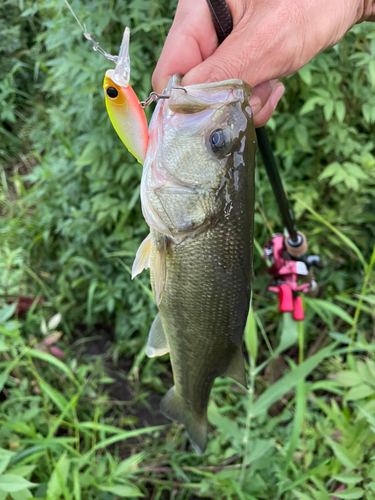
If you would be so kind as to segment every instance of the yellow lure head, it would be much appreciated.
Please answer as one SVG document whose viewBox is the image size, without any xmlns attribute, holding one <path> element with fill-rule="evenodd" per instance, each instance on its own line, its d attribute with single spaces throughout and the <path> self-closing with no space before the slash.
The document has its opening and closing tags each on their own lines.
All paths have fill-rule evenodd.
<svg viewBox="0 0 375 500">
<path fill-rule="evenodd" d="M 147 119 L 136 95 L 131 86 L 122 86 L 114 82 L 114 74 L 115 70 L 108 70 L 105 76 L 103 86 L 107 110 L 110 119 L 117 133 L 124 144 L 140 163 L 143 164 L 146 154 L 148 142 L 148 134 Z"/>
</svg>

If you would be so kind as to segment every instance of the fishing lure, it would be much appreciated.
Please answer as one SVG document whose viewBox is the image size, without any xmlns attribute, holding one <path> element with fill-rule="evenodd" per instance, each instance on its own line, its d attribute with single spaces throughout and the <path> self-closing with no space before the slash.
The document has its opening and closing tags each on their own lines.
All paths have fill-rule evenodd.
<svg viewBox="0 0 375 500">
<path fill-rule="evenodd" d="M 126 28 L 124 33 L 116 66 L 114 70 L 111 69 L 106 71 L 103 86 L 107 111 L 111 121 L 117 133 L 124 144 L 140 163 L 143 164 L 146 154 L 148 142 L 148 130 L 147 121 L 144 110 L 141 106 L 137 96 L 132 88 L 129 84 L 130 70 L 129 48 L 130 30 Z"/>
<path fill-rule="evenodd" d="M 82 25 L 67 0 L 65 2 L 74 17 L 81 28 L 86 39 L 92 43 L 93 49 L 101 54 L 107 59 L 115 63 L 115 69 L 110 69 L 106 71 L 103 86 L 107 111 L 112 124 L 118 135 L 126 147 L 141 164 L 143 164 L 146 154 L 148 142 L 148 128 L 146 116 L 143 108 L 151 101 L 155 99 L 152 95 L 145 103 L 140 102 L 135 92 L 129 84 L 130 74 L 130 64 L 129 51 L 130 31 L 128 27 L 124 30 L 123 38 L 118 56 L 114 56 L 105 52 L 87 31 L 86 26 Z"/>
</svg>

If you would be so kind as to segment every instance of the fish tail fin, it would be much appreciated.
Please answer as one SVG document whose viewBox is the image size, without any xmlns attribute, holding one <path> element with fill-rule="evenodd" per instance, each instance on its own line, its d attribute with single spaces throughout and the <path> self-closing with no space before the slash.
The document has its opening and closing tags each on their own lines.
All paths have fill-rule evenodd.
<svg viewBox="0 0 375 500">
<path fill-rule="evenodd" d="M 200 414 L 195 413 L 188 409 L 182 397 L 178 395 L 174 387 L 172 387 L 162 399 L 160 407 L 162 414 L 168 419 L 177 421 L 184 424 L 189 438 L 195 451 L 201 454 L 205 453 L 207 442 L 207 430 L 208 426 L 207 417 L 207 412 L 205 411 Z"/>
</svg>

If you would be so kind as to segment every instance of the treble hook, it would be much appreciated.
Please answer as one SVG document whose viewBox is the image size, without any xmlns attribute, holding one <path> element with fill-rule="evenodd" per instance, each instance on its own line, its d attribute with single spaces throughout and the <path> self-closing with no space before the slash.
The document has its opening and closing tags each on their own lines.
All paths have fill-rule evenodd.
<svg viewBox="0 0 375 500">
<path fill-rule="evenodd" d="M 144 109 L 150 105 L 150 104 L 159 100 L 160 99 L 169 99 L 170 96 L 168 95 L 158 94 L 155 92 L 151 92 L 146 100 L 140 102 L 141 107 Z"/>
<path fill-rule="evenodd" d="M 150 104 L 159 100 L 160 99 L 169 99 L 171 95 L 161 94 L 157 94 L 156 92 L 152 91 L 146 100 L 140 102 L 141 107 L 144 109 L 150 105 Z M 170 89 L 175 90 L 173 89 L 183 90 L 186 94 L 187 92 L 186 88 L 179 86 L 174 86 Z"/>
</svg>

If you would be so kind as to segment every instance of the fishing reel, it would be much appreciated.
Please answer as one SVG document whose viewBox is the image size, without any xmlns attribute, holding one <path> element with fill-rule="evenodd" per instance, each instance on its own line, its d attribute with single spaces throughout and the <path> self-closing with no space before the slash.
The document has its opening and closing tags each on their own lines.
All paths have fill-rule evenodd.
<svg viewBox="0 0 375 500">
<path fill-rule="evenodd" d="M 263 251 L 263 257 L 267 271 L 272 277 L 274 282 L 267 290 L 278 294 L 278 303 L 280 313 L 292 312 L 294 320 L 299 321 L 304 320 L 304 315 L 302 298 L 301 293 L 308 293 L 317 292 L 318 287 L 313 274 L 313 267 L 322 268 L 322 264 L 320 258 L 315 255 L 306 256 L 307 246 L 306 238 L 302 233 L 298 232 L 297 237 L 294 241 L 280 233 L 274 234 L 264 246 Z"/>
</svg>

